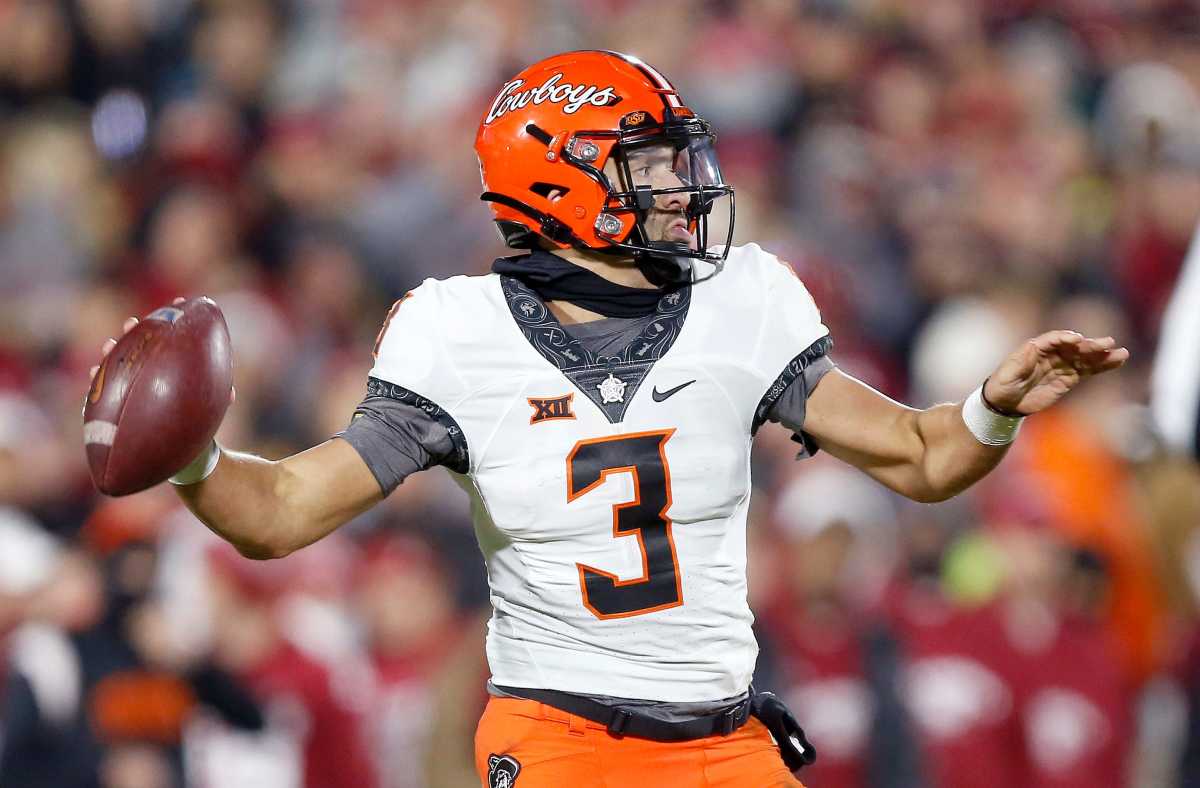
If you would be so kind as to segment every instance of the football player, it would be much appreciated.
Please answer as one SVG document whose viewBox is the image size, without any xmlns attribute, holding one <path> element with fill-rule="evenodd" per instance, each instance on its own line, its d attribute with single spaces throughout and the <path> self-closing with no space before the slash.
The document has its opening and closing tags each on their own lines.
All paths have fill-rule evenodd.
<svg viewBox="0 0 1200 788">
<path fill-rule="evenodd" d="M 757 651 L 746 599 L 745 548 L 752 435 L 768 421 L 795 432 L 806 454 L 822 449 L 918 502 L 945 500 L 971 485 L 999 463 L 1025 416 L 1044 410 L 1090 375 L 1119 367 L 1129 355 L 1110 338 L 1092 339 L 1064 329 L 1037 336 L 1016 349 L 965 401 L 918 410 L 894 402 L 836 368 L 830 358 L 831 338 L 811 297 L 789 266 L 755 244 L 733 247 L 733 189 L 721 179 L 711 126 L 692 111 L 662 74 L 636 58 L 609 51 L 559 54 L 531 66 L 500 87 L 479 128 L 476 144 L 486 199 L 505 242 L 524 253 L 496 261 L 490 275 L 427 280 L 395 304 L 379 332 L 366 397 L 343 434 L 277 463 L 215 446 L 172 480 L 191 511 L 249 558 L 280 557 L 315 541 L 382 499 L 410 474 L 437 465 L 448 467 L 470 497 L 494 607 L 487 640 L 491 700 L 477 729 L 476 764 L 483 786 L 798 785 L 791 770 L 812 757 L 801 732 L 777 700 L 749 691 Z"/>
</svg>

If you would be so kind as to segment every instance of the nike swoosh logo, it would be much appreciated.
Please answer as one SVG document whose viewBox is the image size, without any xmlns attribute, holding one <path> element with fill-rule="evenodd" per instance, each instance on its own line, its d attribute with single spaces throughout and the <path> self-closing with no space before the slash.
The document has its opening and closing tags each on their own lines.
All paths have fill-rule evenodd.
<svg viewBox="0 0 1200 788">
<path fill-rule="evenodd" d="M 652 397 L 655 402 L 660 402 L 664 401 L 671 396 L 695 382 L 697 381 L 694 379 L 662 392 L 658 391 L 657 387 L 652 388 Z"/>
</svg>

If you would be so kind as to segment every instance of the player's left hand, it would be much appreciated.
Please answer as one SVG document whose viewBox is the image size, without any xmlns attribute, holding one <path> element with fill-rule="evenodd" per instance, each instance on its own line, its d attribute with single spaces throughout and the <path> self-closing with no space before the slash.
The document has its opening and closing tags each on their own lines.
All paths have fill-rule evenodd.
<svg viewBox="0 0 1200 788">
<path fill-rule="evenodd" d="M 1068 330 L 1054 330 L 1031 339 L 1005 359 L 988 379 L 983 394 L 988 403 L 1005 412 L 1029 415 L 1050 407 L 1087 377 L 1120 368 L 1131 356 L 1126 348 L 1118 346 L 1113 337 L 1088 338 L 1077 332 Z"/>
</svg>

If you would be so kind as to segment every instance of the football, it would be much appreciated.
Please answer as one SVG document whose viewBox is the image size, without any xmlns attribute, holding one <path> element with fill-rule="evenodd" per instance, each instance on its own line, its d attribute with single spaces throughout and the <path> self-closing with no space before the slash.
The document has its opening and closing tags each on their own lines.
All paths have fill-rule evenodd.
<svg viewBox="0 0 1200 788">
<path fill-rule="evenodd" d="M 211 298 L 199 297 L 154 310 L 123 335 L 98 368 L 83 406 L 84 440 L 91 477 L 99 491 L 114 496 L 127 495 L 161 483 L 197 457 L 214 437 L 232 397 L 232 353 L 228 329 L 220 309 Z"/>
</svg>

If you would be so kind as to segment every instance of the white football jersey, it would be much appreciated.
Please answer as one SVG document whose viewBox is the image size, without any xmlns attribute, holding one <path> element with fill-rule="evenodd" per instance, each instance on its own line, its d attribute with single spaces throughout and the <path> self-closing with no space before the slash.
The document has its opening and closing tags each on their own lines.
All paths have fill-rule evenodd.
<svg viewBox="0 0 1200 788">
<path fill-rule="evenodd" d="M 398 303 L 381 333 L 371 391 L 410 400 L 447 424 L 460 449 L 459 479 L 472 497 L 475 529 L 487 566 L 493 609 L 486 649 L 494 683 L 501 685 L 674 702 L 709 701 L 735 696 L 748 688 L 757 653 L 747 601 L 745 529 L 750 490 L 751 436 L 786 386 L 831 344 L 813 301 L 791 268 L 753 244 L 732 249 L 720 275 L 661 299 L 657 318 L 621 355 L 597 358 L 569 336 L 537 296 L 515 279 L 494 275 L 427 280 Z"/>
</svg>

